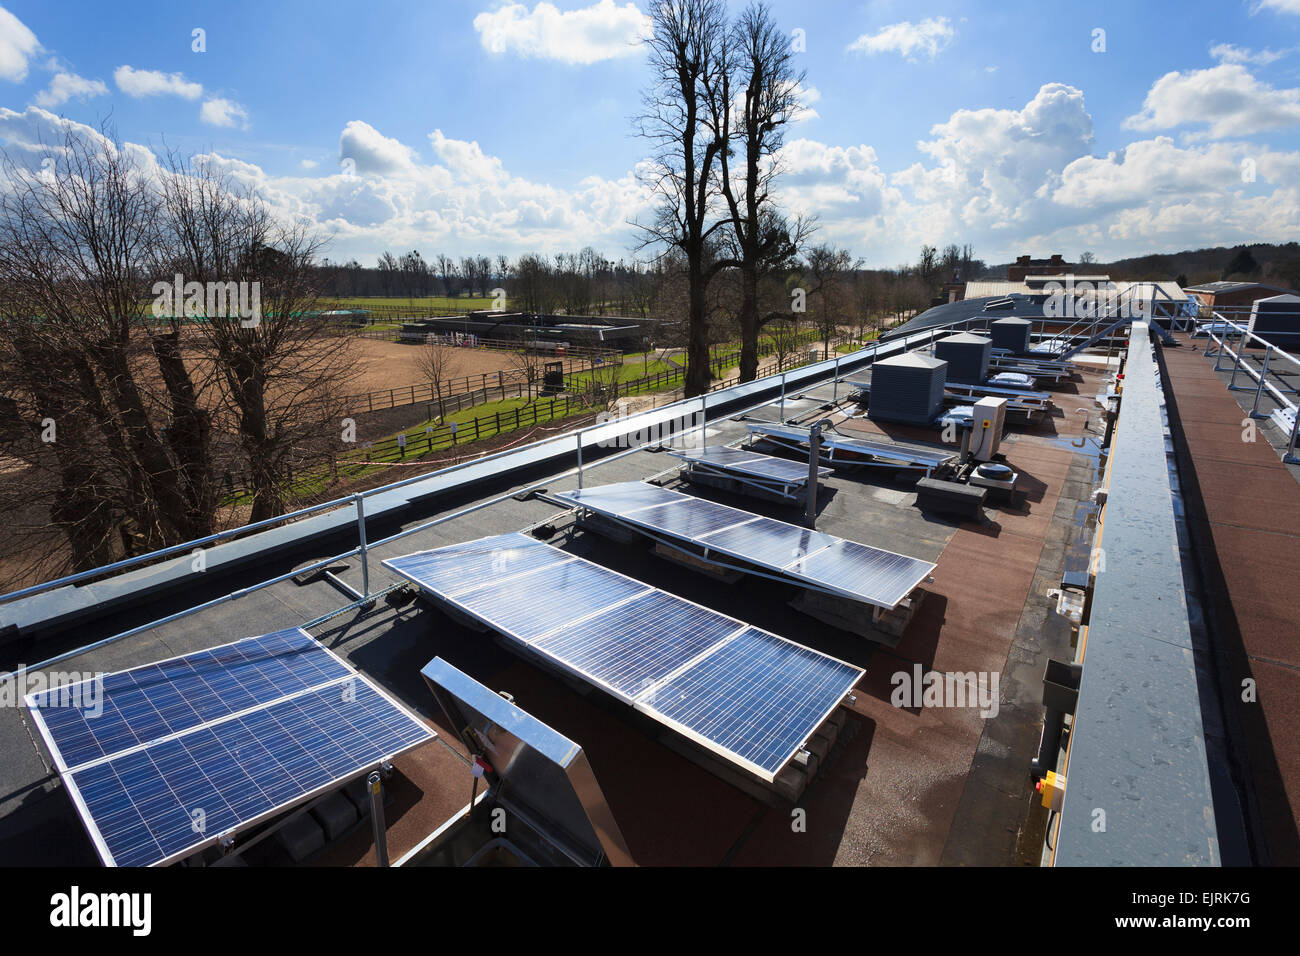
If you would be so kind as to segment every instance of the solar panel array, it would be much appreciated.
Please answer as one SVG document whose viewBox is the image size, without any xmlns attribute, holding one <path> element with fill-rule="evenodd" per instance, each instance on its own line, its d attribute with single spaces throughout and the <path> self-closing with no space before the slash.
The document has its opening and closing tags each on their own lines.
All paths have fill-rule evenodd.
<svg viewBox="0 0 1300 956">
<path fill-rule="evenodd" d="M 627 482 L 555 494 L 562 501 L 655 533 L 671 537 L 772 570 L 795 583 L 808 584 L 882 608 L 893 609 L 936 568 L 932 563 L 861 544 L 640 482 Z M 637 487 L 651 489 L 641 498 Z M 665 503 L 664 493 L 674 496 Z"/>
<path fill-rule="evenodd" d="M 764 480 L 774 480 L 788 484 L 807 484 L 809 469 L 807 464 L 762 454 L 750 450 L 725 447 L 718 447 L 692 451 L 671 451 L 672 455 L 685 461 Z M 819 474 L 825 476 L 832 473 L 832 469 L 819 467 Z"/>
<path fill-rule="evenodd" d="M 109 865 L 148 866 L 187 856 L 223 835 L 266 818 L 436 736 L 432 731 L 300 629 L 289 629 L 109 675 L 91 685 L 91 681 L 29 695 L 26 700 L 104 862 Z"/>
<path fill-rule="evenodd" d="M 861 678 L 862 670 L 572 555 L 518 532 L 386 560 L 382 563 L 449 604 L 605 690 L 761 778 L 771 781 Z M 644 484 L 614 497 L 653 508 L 659 489 Z M 504 569 L 499 576 L 472 578 L 453 570 L 458 561 L 465 569 L 482 567 L 484 561 Z"/>
<path fill-rule="evenodd" d="M 885 441 L 875 441 L 824 432 L 820 438 L 824 449 L 836 449 L 877 459 L 914 465 L 932 469 L 956 457 L 955 452 Z M 808 430 L 764 424 L 749 424 L 750 432 L 764 437 L 805 444 L 810 440 Z M 851 381 L 849 385 L 859 385 Z"/>
</svg>

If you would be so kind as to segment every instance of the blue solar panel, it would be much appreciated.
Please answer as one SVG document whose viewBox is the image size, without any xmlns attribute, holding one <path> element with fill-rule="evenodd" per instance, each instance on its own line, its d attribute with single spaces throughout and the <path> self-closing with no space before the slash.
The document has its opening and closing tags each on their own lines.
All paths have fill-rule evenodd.
<svg viewBox="0 0 1300 956">
<path fill-rule="evenodd" d="M 65 767 L 74 767 L 226 716 L 348 675 L 349 669 L 304 632 L 293 628 L 182 657 L 104 676 L 98 688 L 89 687 L 52 689 L 30 696 L 28 705 L 38 710 L 47 729 L 53 750 Z"/>
<path fill-rule="evenodd" d="M 594 502 L 623 512 L 675 501 L 680 497 L 676 492 L 643 482 L 637 481 L 579 489 L 565 493 L 577 502 Z"/>
<path fill-rule="evenodd" d="M 628 509 L 617 504 L 622 494 L 633 495 L 639 482 L 603 487 L 609 490 L 596 497 L 581 497 L 575 492 L 558 493 L 557 498 L 651 531 L 675 537 L 698 546 L 717 549 L 751 563 L 773 569 L 797 582 L 827 587 L 847 597 L 891 609 L 901 601 L 936 567 L 931 563 L 830 536 L 815 540 L 825 546 L 801 561 L 799 549 L 804 530 L 794 525 L 785 525 L 790 531 L 778 531 L 776 526 L 785 524 L 684 494 L 658 489 L 674 496 L 674 503 Z M 746 532 L 753 527 L 752 538 Z"/>
<path fill-rule="evenodd" d="M 745 449 L 718 447 L 696 452 L 675 452 L 675 456 L 687 461 L 738 474 L 796 484 L 806 484 L 809 472 L 808 463 L 778 458 Z M 832 473 L 832 469 L 819 466 L 818 473 L 824 476 Z"/>
<path fill-rule="evenodd" d="M 705 536 L 699 542 L 705 546 L 742 557 L 756 563 L 782 568 L 839 540 L 833 536 L 762 517 L 755 521 Z"/>
<path fill-rule="evenodd" d="M 461 593 L 480 586 L 488 581 L 535 570 L 565 560 L 565 556 L 537 539 L 522 534 L 510 533 L 391 559 L 385 563 L 394 568 L 437 584 L 451 593 Z"/>
<path fill-rule="evenodd" d="M 104 860 L 115 865 L 153 865 L 192 852 L 226 832 L 250 824 L 323 787 L 339 782 L 435 735 L 302 630 L 291 629 L 105 676 L 97 693 L 77 693 L 70 687 L 31 695 L 26 699 Z"/>
<path fill-rule="evenodd" d="M 531 641 L 558 627 L 610 606 L 633 595 L 650 590 L 646 584 L 606 572 L 594 565 L 575 559 L 548 567 L 519 579 L 483 583 L 481 587 L 455 598 L 460 605 L 494 626 L 516 635 L 524 641 Z"/>
<path fill-rule="evenodd" d="M 756 516 L 704 500 L 684 496 L 675 502 L 639 510 L 627 516 L 627 520 L 654 530 L 678 537 L 692 538 L 751 520 Z"/>
<path fill-rule="evenodd" d="M 893 606 L 903 599 L 935 567 L 928 562 L 846 541 L 840 540 L 828 548 L 811 555 L 789 567 L 790 573 L 842 591 L 861 596 L 883 606 Z"/>
<path fill-rule="evenodd" d="M 797 749 L 803 745 L 862 673 L 856 668 L 752 627 L 747 629 L 685 672 L 663 685 L 647 703 L 656 712 L 729 751 L 773 776 Z"/>
<path fill-rule="evenodd" d="M 260 709 L 70 773 L 113 864 L 121 866 L 149 865 L 188 853 L 190 848 L 344 779 L 364 766 L 376 764 L 430 737 L 427 729 L 400 711 L 363 682 L 345 696 L 343 682 Z"/>
<path fill-rule="evenodd" d="M 653 592 L 534 643 L 533 647 L 563 661 L 629 697 L 636 697 L 676 669 L 740 629 L 741 625 L 729 618 L 658 591 Z"/>
<path fill-rule="evenodd" d="M 384 562 L 430 592 L 489 623 L 505 635 L 619 695 L 653 716 L 671 719 L 756 774 L 771 779 L 862 675 L 861 670 L 751 627 L 735 619 L 652 588 L 580 558 L 567 556 L 563 564 L 452 597 L 447 590 L 455 587 L 440 570 L 437 580 L 421 578 L 399 558 Z M 730 708 L 737 701 L 730 720 L 695 719 L 695 709 Z M 735 680 L 728 685 L 717 674 L 718 662 L 724 662 Z M 512 536 L 503 536 L 488 540 L 508 549 Z M 753 658 L 752 667 L 736 663 L 736 656 Z M 713 706 L 702 702 L 709 694 L 718 696 Z M 665 692 L 673 713 L 664 711 Z M 688 708 L 685 698 L 693 693 L 694 701 Z"/>
</svg>

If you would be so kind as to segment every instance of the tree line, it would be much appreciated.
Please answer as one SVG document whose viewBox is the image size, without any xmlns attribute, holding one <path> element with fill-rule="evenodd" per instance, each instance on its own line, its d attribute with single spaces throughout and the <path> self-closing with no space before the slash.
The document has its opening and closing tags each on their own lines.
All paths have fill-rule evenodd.
<svg viewBox="0 0 1300 956">
<path fill-rule="evenodd" d="M 317 316 L 316 258 L 321 240 L 308 226 L 275 217 L 264 202 L 214 167 L 169 154 L 161 159 L 115 142 L 107 130 L 97 137 L 68 135 L 39 170 L 5 155 L 3 166 L 10 187 L 0 197 L 0 455 L 8 476 L 0 500 L 12 534 L 28 529 L 46 545 L 24 549 L 29 568 L 82 570 L 215 532 L 223 471 L 233 470 L 251 475 L 251 522 L 285 513 L 287 475 L 325 457 L 351 381 L 348 342 L 324 330 Z M 69 555 L 62 568 L 47 567 L 54 553 Z M 47 519 L 23 522 L 37 503 Z M 247 309 L 250 287 L 257 313 Z"/>
</svg>

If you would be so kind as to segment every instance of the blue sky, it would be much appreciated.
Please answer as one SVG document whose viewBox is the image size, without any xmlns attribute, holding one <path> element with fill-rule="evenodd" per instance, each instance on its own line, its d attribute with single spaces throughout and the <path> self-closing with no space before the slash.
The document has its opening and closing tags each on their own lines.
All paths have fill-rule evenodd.
<svg viewBox="0 0 1300 956">
<path fill-rule="evenodd" d="M 383 250 L 454 254 L 574 250 L 589 244 L 615 257 L 629 254 L 633 234 L 626 221 L 645 215 L 646 196 L 635 175 L 646 145 L 630 133 L 647 70 L 636 42 L 646 3 L 608 0 L 533 2 L 100 3 L 0 0 L 0 140 L 12 156 L 32 157 L 64 131 L 111 121 L 121 141 L 213 155 L 287 214 L 309 217 L 331 238 L 329 256 L 370 262 Z M 921 243 L 970 242 L 982 259 L 1001 262 L 1021 252 L 1117 256 L 1253 240 L 1300 239 L 1300 0 L 1201 0 L 1197 2 L 792 2 L 772 0 L 777 21 L 802 42 L 809 113 L 787 135 L 785 205 L 819 217 L 821 240 L 837 242 L 878 267 L 914 258 Z M 202 29 L 206 51 L 193 51 L 193 30 Z"/>
</svg>

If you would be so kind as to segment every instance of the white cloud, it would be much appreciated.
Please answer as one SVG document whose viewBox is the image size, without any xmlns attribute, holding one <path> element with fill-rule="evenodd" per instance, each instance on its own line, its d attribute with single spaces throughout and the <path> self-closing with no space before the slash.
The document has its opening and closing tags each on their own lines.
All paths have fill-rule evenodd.
<svg viewBox="0 0 1300 956">
<path fill-rule="evenodd" d="M 137 70 L 126 64 L 117 68 L 114 73 L 114 80 L 119 90 L 134 98 L 161 95 L 173 95 L 194 101 L 202 96 L 203 88 L 201 84 L 186 80 L 181 73 L 166 74 L 159 71 L 147 70 Z"/>
<path fill-rule="evenodd" d="M 591 6 L 563 12 L 549 2 L 539 2 L 530 12 L 524 4 L 509 3 L 493 11 L 478 14 L 473 22 L 483 48 L 492 53 L 506 53 L 583 65 L 640 53 L 640 42 L 650 33 L 650 20 L 633 2 L 618 6 L 613 0 L 599 0 Z"/>
<path fill-rule="evenodd" d="M 318 164 L 317 160 L 307 159 L 303 159 L 300 163 L 301 168 L 305 170 L 310 170 L 316 168 Z"/>
<path fill-rule="evenodd" d="M 1266 65 L 1273 63 L 1287 55 L 1291 50 L 1274 51 L 1267 48 L 1257 51 L 1227 43 L 1222 43 L 1211 47 L 1210 52 L 1211 57 L 1223 63 Z"/>
<path fill-rule="evenodd" d="M 922 53 L 932 59 L 951 42 L 956 33 L 947 17 L 925 18 L 918 23 L 905 21 L 888 26 L 873 34 L 863 34 L 847 47 L 847 51 L 864 53 L 869 55 L 884 52 L 895 52 L 914 62 Z"/>
<path fill-rule="evenodd" d="M 14 15 L 4 8 L 0 6 L 0 78 L 14 82 L 23 82 L 26 78 L 28 70 L 28 59 L 40 49 L 40 45 L 34 33 Z"/>
<path fill-rule="evenodd" d="M 796 89 L 795 93 L 798 105 L 791 116 L 791 122 L 799 123 L 819 118 L 819 113 L 811 106 L 821 99 L 821 93 L 817 88 L 800 84 Z"/>
<path fill-rule="evenodd" d="M 1282 13 L 1300 14 L 1300 0 L 1257 0 L 1251 12 L 1256 13 L 1262 10 L 1269 10 Z"/>
<path fill-rule="evenodd" d="M 340 161 L 351 160 L 355 167 L 355 172 L 361 175 L 373 174 L 382 175 L 413 172 L 415 168 L 415 152 L 397 140 L 384 136 L 364 121 L 354 120 L 347 123 L 340 136 L 339 149 Z"/>
<path fill-rule="evenodd" d="M 1124 120 L 1124 128 L 1139 130 L 1168 129 L 1187 124 L 1210 124 L 1206 134 L 1215 138 L 1244 135 L 1300 124 L 1300 89 L 1277 89 L 1258 80 L 1239 64 L 1225 63 L 1209 69 L 1167 73 L 1155 82 L 1145 98 L 1142 111 Z"/>
<path fill-rule="evenodd" d="M 57 108 L 73 98 L 85 99 L 108 94 L 108 88 L 101 80 L 89 80 L 78 75 L 65 72 L 59 72 L 51 78 L 48 88 L 39 92 L 34 99 L 36 105 L 47 108 Z"/>
<path fill-rule="evenodd" d="M 248 112 L 242 105 L 227 99 L 219 97 L 213 97 L 203 102 L 200 111 L 200 120 L 207 124 L 220 127 L 235 127 L 248 128 Z"/>
</svg>

